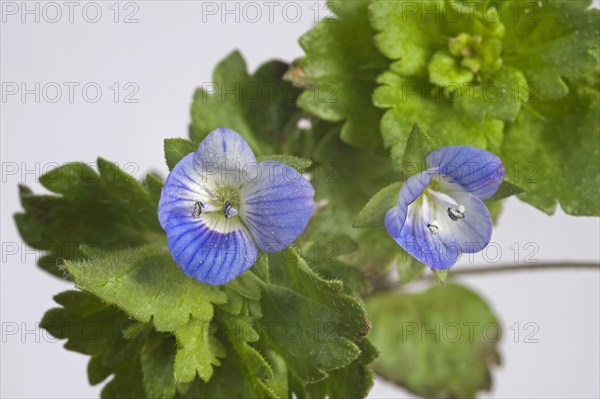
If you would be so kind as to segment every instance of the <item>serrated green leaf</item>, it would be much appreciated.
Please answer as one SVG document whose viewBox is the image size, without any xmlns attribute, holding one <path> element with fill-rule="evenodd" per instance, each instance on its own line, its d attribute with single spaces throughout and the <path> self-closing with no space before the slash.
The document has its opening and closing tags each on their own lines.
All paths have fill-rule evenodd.
<svg viewBox="0 0 600 399">
<path fill-rule="evenodd" d="M 186 325 L 191 317 L 201 322 L 209 322 L 213 315 L 213 304 L 225 303 L 228 299 L 219 288 L 201 283 L 185 275 L 172 259 L 167 250 L 150 247 L 141 247 L 106 253 L 88 248 L 82 249 L 90 259 L 79 261 L 66 261 L 66 267 L 77 286 L 96 295 L 105 301 L 122 309 L 140 322 L 152 322 L 158 331 L 173 331 Z"/>
<path fill-rule="evenodd" d="M 299 172 L 303 172 L 311 166 L 312 162 L 311 160 L 290 155 L 277 154 L 279 155 L 273 155 L 261 156 L 257 157 L 257 161 L 260 162 L 268 160 L 275 161 L 286 165 L 291 167 Z"/>
<path fill-rule="evenodd" d="M 92 356 L 88 366 L 89 383 L 96 385 L 112 375 L 112 380 L 103 388 L 102 397 L 145 397 L 140 367 L 140 354 L 147 334 L 147 330 L 134 340 L 124 339 L 121 333 L 135 322 L 117 308 L 105 304 L 95 297 L 87 293 L 76 291 L 66 291 L 55 296 L 55 301 L 63 307 L 47 310 L 39 326 L 45 329 L 53 336 L 58 339 L 67 339 L 64 348 Z"/>
<path fill-rule="evenodd" d="M 300 91 L 290 83 L 282 81 L 282 77 L 288 69 L 288 65 L 278 61 L 272 61 L 264 64 L 252 75 L 248 75 L 246 63 L 238 51 L 232 53 L 217 66 L 213 75 L 213 83 L 203 88 L 198 89 L 195 94 L 191 112 L 192 120 L 190 135 L 192 140 L 199 142 L 210 132 L 216 128 L 225 127 L 235 130 L 245 138 L 257 155 L 286 152 L 281 150 L 280 145 L 285 141 L 290 125 L 294 126 L 299 115 L 295 102 Z"/>
<path fill-rule="evenodd" d="M 598 67 L 597 51 L 600 46 L 598 39 L 600 32 L 600 10 L 590 8 L 591 0 L 546 0 L 527 2 L 515 0 L 508 0 L 501 3 L 499 16 L 506 27 L 506 35 L 503 41 L 504 50 L 503 57 L 505 63 L 519 69 L 525 76 L 531 85 L 532 94 L 538 99 L 557 99 L 566 96 L 569 90 L 565 79 L 576 80 L 592 77 Z"/>
<path fill-rule="evenodd" d="M 548 101 L 532 104 L 507 130 L 507 138 L 501 152 L 507 178 L 527 190 L 518 197 L 550 215 L 554 212 L 558 202 L 567 214 L 596 216 L 600 215 L 600 194 L 598 190 L 600 183 L 600 174 L 598 167 L 600 160 L 600 149 L 597 144 L 600 140 L 600 92 L 596 89 L 589 89 L 570 85 L 567 97 L 555 102 Z"/>
<path fill-rule="evenodd" d="M 207 321 L 193 317 L 189 322 L 184 325 L 177 328 L 174 332 L 178 343 L 179 349 L 175 355 L 174 366 L 174 375 L 176 380 L 182 382 L 192 382 L 197 374 L 202 380 L 209 381 L 213 374 L 213 366 L 220 366 L 219 358 L 225 357 L 225 349 L 219 340 L 209 334 L 209 325 Z"/>
<path fill-rule="evenodd" d="M 344 293 L 342 284 L 335 282 L 328 282 L 316 275 L 294 251 L 289 248 L 279 253 L 273 254 L 271 261 L 271 284 L 264 286 L 261 300 L 263 316 L 257 323 L 263 342 L 277 352 L 286 362 L 288 370 L 302 380 L 310 383 L 319 381 L 327 377 L 329 372 L 349 365 L 361 354 L 356 342 L 366 335 L 369 327 L 364 310 L 357 300 Z"/>
<path fill-rule="evenodd" d="M 359 343 L 361 354 L 357 360 L 352 363 L 347 367 L 330 372 L 330 376 L 327 378 L 314 384 L 305 385 L 305 393 L 307 397 L 334 398 L 366 398 L 373 385 L 374 378 L 372 369 L 368 365 L 378 357 L 378 350 L 366 339 Z"/>
<path fill-rule="evenodd" d="M 369 292 L 372 288 L 364 273 L 361 269 L 342 260 L 343 256 L 357 250 L 358 246 L 350 237 L 342 235 L 329 237 L 325 241 L 312 243 L 303 253 L 303 257 L 309 266 L 321 276 L 330 280 L 338 280 L 342 282 L 349 293 L 363 294 Z"/>
<path fill-rule="evenodd" d="M 381 141 L 378 126 L 383 112 L 372 105 L 371 97 L 376 85 L 376 78 L 386 67 L 385 59 L 379 54 L 372 41 L 372 30 L 368 22 L 367 9 L 370 1 L 345 1 L 336 0 L 328 2 L 328 6 L 336 15 L 337 19 L 327 18 L 299 39 L 300 43 L 305 52 L 305 57 L 298 61 L 304 78 L 310 88 L 301 94 L 298 103 L 300 107 L 327 121 L 344 123 L 340 134 L 343 141 L 357 147 L 374 147 Z"/>
<path fill-rule="evenodd" d="M 29 246 L 47 252 L 38 262 L 41 268 L 59 277 L 66 277 L 60 268 L 63 260 L 80 259 L 85 255 L 78 249 L 82 243 L 105 250 L 122 248 L 132 245 L 141 245 L 154 242 L 164 234 L 157 221 L 157 198 L 154 192 L 149 192 L 132 177 L 110 162 L 98 159 L 99 173 L 84 163 L 69 163 L 55 169 L 40 177 L 42 185 L 57 195 L 35 195 L 28 187 L 20 186 L 20 194 L 21 202 L 25 212 L 15 214 L 15 220 L 21 236 Z"/>
<path fill-rule="evenodd" d="M 360 228 L 365 228 L 382 227 L 384 222 L 385 214 L 396 205 L 399 191 L 402 186 L 402 182 L 396 182 L 382 189 L 375 194 L 363 208 L 359 213 L 353 223 L 353 227 Z"/>
<path fill-rule="evenodd" d="M 169 139 L 164 139 L 164 149 L 165 159 L 169 170 L 172 170 L 175 166 L 182 158 L 198 149 L 198 144 L 190 140 L 179 138 L 173 138 Z"/>
<path fill-rule="evenodd" d="M 488 116 L 481 121 L 476 120 L 464 112 L 461 112 L 459 103 L 448 100 L 432 86 L 424 81 L 407 79 L 391 72 L 386 72 L 379 77 L 380 87 L 375 91 L 373 99 L 375 105 L 388 109 L 381 122 L 381 128 L 384 144 L 391 149 L 391 157 L 396 170 L 402 171 L 406 145 L 414 124 L 418 123 L 421 129 L 426 132 L 438 146 L 461 145 L 468 145 L 491 150 L 499 148 L 503 139 L 503 130 L 504 124 L 501 120 L 493 119 Z"/>
<path fill-rule="evenodd" d="M 491 386 L 490 366 L 500 361 L 496 346 L 499 339 L 499 324 L 489 307 L 478 295 L 458 285 L 447 285 L 433 288 L 418 294 L 385 293 L 367 298 L 366 304 L 374 328 L 369 336 L 380 350 L 380 355 L 373 365 L 377 374 L 402 386 L 420 396 L 427 397 L 474 397 L 480 390 L 489 390 Z"/>
</svg>

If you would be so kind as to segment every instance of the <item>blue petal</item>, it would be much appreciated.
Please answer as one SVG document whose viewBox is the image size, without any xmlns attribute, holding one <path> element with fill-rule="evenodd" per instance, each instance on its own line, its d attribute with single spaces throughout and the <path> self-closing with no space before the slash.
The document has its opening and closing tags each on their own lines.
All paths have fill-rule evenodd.
<svg viewBox="0 0 600 399">
<path fill-rule="evenodd" d="M 427 226 L 428 224 L 428 218 L 425 214 L 422 209 L 418 208 L 418 204 L 412 204 L 409 210 L 407 219 L 399 235 L 394 238 L 398 244 L 402 246 L 405 251 L 430 268 L 437 269 L 446 269 L 452 266 L 458 259 L 461 253 L 460 249 L 452 243 L 448 244 L 442 241 L 438 235 L 433 235 Z"/>
<path fill-rule="evenodd" d="M 219 128 L 208 134 L 200 144 L 198 149 L 194 156 L 194 163 L 201 176 L 201 182 L 213 182 L 238 186 L 244 181 L 246 175 L 256 169 L 257 165 L 256 157 L 248 144 L 241 135 L 231 129 L 223 128 Z"/>
<path fill-rule="evenodd" d="M 208 284 L 223 284 L 236 277 L 250 267 L 257 260 L 257 249 L 248 232 L 236 219 L 225 220 L 218 212 L 203 212 L 198 219 L 193 217 L 195 202 L 200 201 L 209 206 L 209 197 L 194 165 L 194 154 L 189 154 L 175 166 L 167 178 L 161 194 L 158 210 L 160 224 L 167 233 L 168 246 L 175 261 L 186 274 Z"/>
<path fill-rule="evenodd" d="M 459 248 L 461 252 L 470 253 L 479 252 L 489 244 L 492 232 L 492 223 L 490 214 L 484 203 L 479 199 L 462 189 L 462 187 L 454 183 L 442 183 L 443 192 L 451 197 L 459 204 L 464 207 L 464 217 L 454 220 L 448 213 L 448 207 L 431 203 L 430 218 L 438 223 L 439 227 L 438 235 L 439 239 L 447 245 L 451 245 Z"/>
<path fill-rule="evenodd" d="M 418 174 L 411 176 L 402 186 L 399 192 L 398 199 L 398 206 L 393 208 L 387 212 L 384 223 L 389 234 L 396 240 L 399 235 L 405 222 L 409 205 L 415 201 L 423 192 L 437 172 L 437 168 L 432 168 Z"/>
<path fill-rule="evenodd" d="M 265 161 L 260 163 L 253 180 L 246 180 L 240 190 L 242 201 L 240 215 L 261 249 L 266 252 L 274 252 L 282 250 L 288 246 L 302 233 L 311 217 L 314 209 L 314 190 L 312 186 L 300 173 L 286 165 L 273 161 Z"/>
<path fill-rule="evenodd" d="M 500 184 L 504 178 L 505 172 L 501 160 L 495 155 L 489 152 L 475 147 L 465 146 L 450 146 L 438 149 L 430 153 L 427 157 L 427 164 L 429 168 L 436 167 L 440 169 L 440 174 L 447 176 L 453 181 L 459 184 L 468 192 L 482 200 L 488 199 L 497 191 Z"/>
<path fill-rule="evenodd" d="M 182 217 L 191 217 L 194 211 L 194 206 L 197 201 L 208 204 L 210 199 L 207 189 L 207 184 L 203 183 L 199 174 L 194 165 L 194 154 L 192 153 L 184 157 L 173 169 L 168 176 L 162 190 L 158 210 L 159 221 L 163 229 L 167 230 L 169 225 L 173 223 L 175 218 Z"/>
<path fill-rule="evenodd" d="M 243 227 L 224 233 L 213 229 L 201 218 L 197 219 L 189 218 L 179 218 L 178 224 L 173 224 L 167 231 L 167 238 L 169 249 L 174 259 L 179 266 L 187 275 L 207 284 L 217 285 L 224 284 L 234 279 L 253 265 L 257 258 L 258 252 L 256 246 L 250 238 L 248 233 Z"/>
</svg>

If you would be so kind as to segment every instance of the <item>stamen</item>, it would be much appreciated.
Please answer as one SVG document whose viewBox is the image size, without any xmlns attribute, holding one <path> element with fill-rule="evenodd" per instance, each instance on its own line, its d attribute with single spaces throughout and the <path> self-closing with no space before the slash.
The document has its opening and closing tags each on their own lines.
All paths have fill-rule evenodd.
<svg viewBox="0 0 600 399">
<path fill-rule="evenodd" d="M 237 209 L 235 208 L 231 202 L 227 201 L 226 201 L 224 205 L 224 217 L 227 219 L 237 215 L 238 213 Z"/>
<path fill-rule="evenodd" d="M 439 230 L 439 226 L 437 222 L 435 221 L 431 221 L 431 222 L 427 224 L 428 229 L 429 229 L 433 236 L 437 234 Z"/>
<path fill-rule="evenodd" d="M 456 221 L 465 217 L 464 212 L 465 208 L 462 205 L 457 208 L 459 209 L 453 208 L 448 208 L 448 214 L 451 220 Z"/>
<path fill-rule="evenodd" d="M 192 217 L 196 219 L 199 218 L 202 212 L 202 209 L 205 207 L 203 203 L 198 201 L 199 202 L 195 202 L 194 207 L 193 214 L 192 212 Z"/>
</svg>

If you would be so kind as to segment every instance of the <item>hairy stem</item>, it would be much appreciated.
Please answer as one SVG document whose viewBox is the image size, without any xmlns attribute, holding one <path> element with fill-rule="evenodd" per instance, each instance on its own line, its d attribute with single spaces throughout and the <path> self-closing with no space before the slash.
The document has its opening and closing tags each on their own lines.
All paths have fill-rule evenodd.
<svg viewBox="0 0 600 399">
<path fill-rule="evenodd" d="M 480 266 L 469 268 L 464 268 L 457 270 L 450 271 L 450 277 L 485 274 L 509 272 L 544 270 L 573 269 L 593 269 L 600 270 L 600 264 L 591 262 L 588 263 L 584 262 L 571 263 L 573 262 L 550 262 L 546 263 L 533 263 L 514 265 L 484 266 Z M 432 274 L 430 278 L 436 278 Z"/>
</svg>

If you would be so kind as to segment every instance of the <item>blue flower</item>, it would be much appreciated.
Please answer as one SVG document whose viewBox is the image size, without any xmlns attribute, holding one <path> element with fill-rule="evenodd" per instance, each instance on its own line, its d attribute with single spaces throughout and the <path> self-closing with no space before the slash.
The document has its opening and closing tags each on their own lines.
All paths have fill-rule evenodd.
<svg viewBox="0 0 600 399">
<path fill-rule="evenodd" d="M 258 248 L 266 252 L 275 252 L 284 249 L 302 233 L 312 215 L 314 206 L 314 190 L 310 183 L 295 170 L 283 164 L 273 161 L 258 162 L 247 142 L 237 133 L 230 129 L 220 128 L 207 135 L 196 152 L 185 156 L 173 169 L 167 178 L 161 194 L 158 211 L 160 224 L 166 232 L 169 249 L 175 261 L 187 275 L 209 284 L 218 285 L 232 280 L 254 264 L 258 255 Z"/>
<path fill-rule="evenodd" d="M 452 146 L 438 149 L 430 153 L 426 158 L 427 170 L 410 177 L 402 186 L 398 198 L 398 205 L 387 212 L 385 219 L 386 229 L 395 241 L 411 255 L 427 266 L 434 269 L 447 269 L 455 263 L 462 253 L 475 253 L 486 247 L 491 239 L 492 223 L 488 209 L 482 201 L 491 197 L 497 190 L 504 177 L 504 168 L 499 158 L 489 152 L 477 148 L 465 146 Z"/>
</svg>

